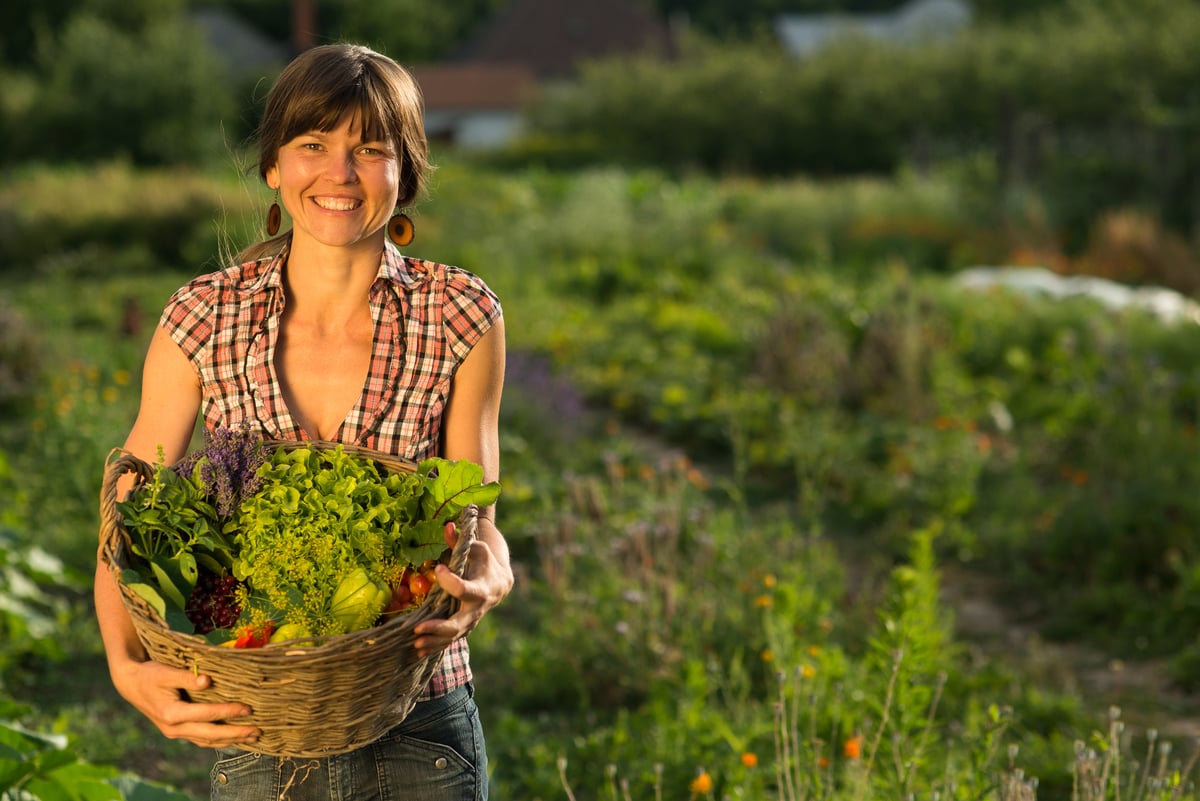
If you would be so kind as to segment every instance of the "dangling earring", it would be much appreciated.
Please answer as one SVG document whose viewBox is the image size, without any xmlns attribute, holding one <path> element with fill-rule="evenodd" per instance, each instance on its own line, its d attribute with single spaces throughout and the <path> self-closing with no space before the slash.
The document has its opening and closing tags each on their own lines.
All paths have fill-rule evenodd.
<svg viewBox="0 0 1200 801">
<path fill-rule="evenodd" d="M 388 236 L 398 247 L 404 247 L 410 244 L 414 240 L 415 229 L 414 225 L 410 218 L 402 212 L 398 211 L 391 218 L 387 227 Z"/>
<path fill-rule="evenodd" d="M 268 210 L 266 222 L 266 232 L 269 237 L 274 237 L 278 232 L 280 228 L 282 220 L 282 214 L 279 202 L 279 189 L 275 190 L 275 200 L 271 205 Z"/>
</svg>

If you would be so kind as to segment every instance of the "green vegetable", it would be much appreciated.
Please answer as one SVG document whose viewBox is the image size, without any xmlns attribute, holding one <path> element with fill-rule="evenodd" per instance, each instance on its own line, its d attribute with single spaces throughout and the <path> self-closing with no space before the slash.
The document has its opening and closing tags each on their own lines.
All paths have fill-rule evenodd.
<svg viewBox="0 0 1200 801">
<path fill-rule="evenodd" d="M 382 612 L 391 596 L 391 588 L 388 583 L 372 579 L 365 568 L 359 567 L 341 580 L 331 599 L 330 614 L 343 625 L 345 633 L 371 627 Z"/>
<path fill-rule="evenodd" d="M 435 458 L 420 462 L 415 473 L 381 471 L 374 462 L 346 452 L 341 446 L 326 450 L 304 446 L 276 449 L 255 474 L 257 488 L 229 516 L 221 518 L 197 468 L 184 474 L 160 465 L 152 479 L 119 508 L 131 539 L 132 565 L 122 579 L 161 614 L 172 628 L 192 632 L 184 611 L 201 566 L 218 574 L 229 573 L 241 583 L 236 598 L 242 612 L 235 629 L 261 631 L 267 622 L 275 625 L 275 640 L 290 638 L 280 632 L 295 632 L 295 637 L 334 635 L 374 626 L 391 598 L 391 587 L 408 569 L 445 556 L 444 524 L 457 518 L 468 504 L 486 506 L 495 502 L 501 491 L 498 482 L 483 483 L 482 468 L 472 463 Z M 231 639 L 230 630 L 218 629 L 206 636 L 215 643 Z"/>
<path fill-rule="evenodd" d="M 260 470 L 263 486 L 242 504 L 225 528 L 240 546 L 232 573 L 247 586 L 242 600 L 243 618 L 250 623 L 268 620 L 301 624 L 314 635 L 339 634 L 373 626 L 390 599 L 390 584 L 412 566 L 444 555 L 443 523 L 456 518 L 469 503 L 490 504 L 499 496 L 499 484 L 482 485 L 482 467 L 437 458 L 422 462 L 415 473 L 381 473 L 373 462 L 347 453 L 339 446 L 329 451 L 306 447 L 276 451 Z"/>
</svg>

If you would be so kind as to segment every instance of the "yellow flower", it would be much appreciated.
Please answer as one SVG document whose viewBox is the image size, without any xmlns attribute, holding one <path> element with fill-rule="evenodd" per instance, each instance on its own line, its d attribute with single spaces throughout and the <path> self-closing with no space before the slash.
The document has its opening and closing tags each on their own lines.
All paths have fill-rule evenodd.
<svg viewBox="0 0 1200 801">
<path fill-rule="evenodd" d="M 775 575 L 767 573 L 763 578 L 762 581 L 763 586 L 767 588 L 772 588 L 776 586 L 777 580 Z"/>
<path fill-rule="evenodd" d="M 702 795 L 711 792 L 713 785 L 713 778 L 705 771 L 702 770 L 691 782 L 689 786 L 690 791 L 695 795 Z"/>
<path fill-rule="evenodd" d="M 773 661 L 773 653 L 770 649 L 766 649 L 761 652 L 760 656 L 761 660 L 765 662 L 769 662 Z"/>
<path fill-rule="evenodd" d="M 130 380 L 130 371 L 123 369 L 118 369 L 114 374 L 113 379 L 116 384 L 120 386 L 124 386 L 128 384 Z"/>
<path fill-rule="evenodd" d="M 772 606 L 772 598 L 767 595 L 758 595 L 755 600 L 755 606 L 759 608 L 768 608 Z"/>
<path fill-rule="evenodd" d="M 801 668 L 801 676 L 806 679 L 812 679 L 816 674 L 816 669 L 812 665 L 804 664 Z"/>
</svg>

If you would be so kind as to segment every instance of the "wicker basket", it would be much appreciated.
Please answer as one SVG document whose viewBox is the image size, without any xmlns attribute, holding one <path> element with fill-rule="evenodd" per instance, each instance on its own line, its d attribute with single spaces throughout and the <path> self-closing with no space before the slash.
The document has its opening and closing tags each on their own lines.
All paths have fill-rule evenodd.
<svg viewBox="0 0 1200 801">
<path fill-rule="evenodd" d="M 261 728 L 259 741 L 241 747 L 271 756 L 322 757 L 347 752 L 376 740 L 404 720 L 439 664 L 441 653 L 418 658 L 414 645 L 413 627 L 427 619 L 448 617 L 457 609 L 458 601 L 435 586 L 421 607 L 379 626 L 342 635 L 310 638 L 316 645 L 301 647 L 281 642 L 254 649 L 234 649 L 211 645 L 201 637 L 171 630 L 155 610 L 120 580 L 121 570 L 128 566 L 129 537 L 116 506 L 116 485 L 125 473 L 134 473 L 136 488 L 152 478 L 155 467 L 128 453 L 116 449 L 107 461 L 100 499 L 100 556 L 114 576 L 140 639 L 153 661 L 211 676 L 210 688 L 189 694 L 194 701 L 248 703 L 254 714 L 239 721 Z M 458 536 L 449 567 L 461 576 L 465 570 L 468 551 L 477 534 L 478 508 L 466 507 L 458 521 Z M 346 452 L 372 459 L 382 470 L 413 472 L 415 464 L 366 449 L 343 446 Z M 272 448 L 306 445 L 332 449 L 332 443 L 270 442 Z"/>
</svg>

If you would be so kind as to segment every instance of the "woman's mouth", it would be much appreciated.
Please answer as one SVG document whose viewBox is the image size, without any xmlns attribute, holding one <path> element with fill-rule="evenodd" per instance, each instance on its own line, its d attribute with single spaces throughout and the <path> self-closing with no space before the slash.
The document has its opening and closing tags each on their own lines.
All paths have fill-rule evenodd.
<svg viewBox="0 0 1200 801">
<path fill-rule="evenodd" d="M 361 205 L 362 201 L 354 198 L 318 197 L 313 198 L 314 203 L 323 209 L 333 211 L 347 211 L 355 209 Z"/>
</svg>

